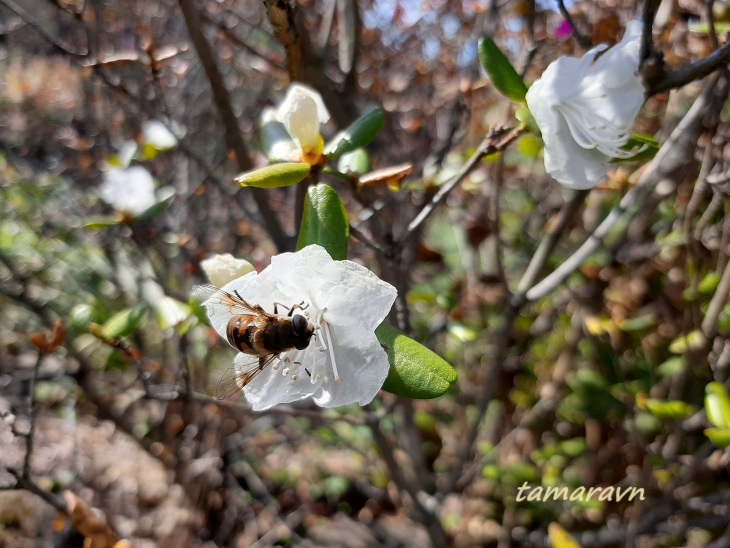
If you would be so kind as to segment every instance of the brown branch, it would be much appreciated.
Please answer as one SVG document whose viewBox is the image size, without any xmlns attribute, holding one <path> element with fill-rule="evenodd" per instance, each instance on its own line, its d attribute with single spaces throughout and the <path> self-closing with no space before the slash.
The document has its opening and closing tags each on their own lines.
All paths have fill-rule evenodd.
<svg viewBox="0 0 730 548">
<path fill-rule="evenodd" d="M 50 34 L 44 30 L 42 26 L 35 21 L 31 14 L 12 0 L 0 0 L 0 3 L 13 12 L 30 26 L 37 33 L 57 50 L 62 53 L 76 57 L 88 57 L 88 51 L 82 52 L 78 52 L 68 48 Z"/>
<path fill-rule="evenodd" d="M 484 157 L 505 150 L 507 146 L 517 139 L 525 130 L 522 125 L 515 128 L 499 128 L 492 131 L 482 142 L 475 153 L 450 182 L 444 184 L 407 227 L 405 234 L 397 242 L 401 243 L 408 239 L 428 218 L 434 212 L 436 208 L 456 186 L 462 182 Z"/>
<path fill-rule="evenodd" d="M 730 40 L 705 58 L 690 65 L 672 72 L 668 72 L 657 78 L 647 80 L 647 97 L 681 87 L 694 81 L 704 78 L 719 69 L 726 68 L 730 61 Z"/>
<path fill-rule="evenodd" d="M 264 5 L 275 36 L 280 43 L 284 46 L 287 59 L 287 67 L 291 81 L 297 81 L 306 82 L 306 79 L 303 68 L 303 49 L 299 33 L 296 26 L 294 10 L 287 0 L 264 0 Z"/>
<path fill-rule="evenodd" d="M 238 126 L 238 122 L 233 109 L 229 94 L 217 65 L 213 52 L 203 34 L 200 23 L 200 16 L 194 4 L 194 0 L 179 0 L 179 4 L 184 17 L 189 35 L 203 67 L 211 87 L 213 98 L 224 125 L 227 145 L 234 152 L 239 170 L 244 171 L 252 169 L 253 165 L 248 150 Z M 258 207 L 270 236 L 280 250 L 289 247 L 291 240 L 285 232 L 280 222 L 268 204 L 266 190 L 253 188 L 250 191 Z"/>
</svg>

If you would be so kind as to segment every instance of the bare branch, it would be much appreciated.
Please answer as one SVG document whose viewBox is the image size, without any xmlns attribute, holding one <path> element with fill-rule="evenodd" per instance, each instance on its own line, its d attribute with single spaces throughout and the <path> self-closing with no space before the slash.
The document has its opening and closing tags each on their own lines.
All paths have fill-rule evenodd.
<svg viewBox="0 0 730 548">
<path fill-rule="evenodd" d="M 189 35 L 199 57 L 210 84 L 214 100 L 224 125 L 228 147 L 234 152 L 239 170 L 244 171 L 252 169 L 253 165 L 248 150 L 238 126 L 237 120 L 230 100 L 230 96 L 217 65 L 211 48 L 204 36 L 200 24 L 200 16 L 192 0 L 179 0 L 179 4 L 184 17 Z M 256 202 L 270 236 L 280 250 L 288 247 L 291 240 L 285 232 L 278 219 L 268 204 L 266 190 L 253 188 L 249 190 Z"/>
</svg>

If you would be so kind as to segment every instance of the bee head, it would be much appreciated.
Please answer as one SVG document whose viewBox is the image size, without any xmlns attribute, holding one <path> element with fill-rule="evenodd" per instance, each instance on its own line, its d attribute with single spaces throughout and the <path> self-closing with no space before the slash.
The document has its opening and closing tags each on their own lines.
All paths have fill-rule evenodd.
<svg viewBox="0 0 730 548">
<path fill-rule="evenodd" d="M 304 316 L 297 314 L 292 319 L 292 324 L 295 342 L 295 348 L 299 350 L 305 349 L 309 344 L 314 332 L 314 328 L 307 320 Z"/>
</svg>

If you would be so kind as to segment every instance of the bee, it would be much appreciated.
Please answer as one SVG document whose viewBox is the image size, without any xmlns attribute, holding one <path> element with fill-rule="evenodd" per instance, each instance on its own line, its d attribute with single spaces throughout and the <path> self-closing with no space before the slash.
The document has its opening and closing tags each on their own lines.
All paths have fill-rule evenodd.
<svg viewBox="0 0 730 548">
<path fill-rule="evenodd" d="M 226 374 L 220 381 L 216 397 L 222 399 L 229 397 L 231 393 L 242 389 L 247 385 L 282 353 L 295 349 L 300 350 L 307 349 L 316 329 L 303 314 L 294 314 L 297 309 L 303 311 L 307 308 L 302 304 L 286 307 L 280 303 L 274 303 L 274 314 L 267 313 L 261 306 L 247 303 L 235 290 L 235 295 L 209 285 L 200 285 L 193 288 L 193 294 L 202 302 L 206 302 L 206 308 L 212 324 L 224 323 L 226 327 L 226 337 L 229 344 L 244 355 L 250 356 L 249 360 L 240 355 L 236 359 L 237 368 Z M 288 315 L 282 316 L 278 314 L 278 305 L 289 309 Z"/>
</svg>

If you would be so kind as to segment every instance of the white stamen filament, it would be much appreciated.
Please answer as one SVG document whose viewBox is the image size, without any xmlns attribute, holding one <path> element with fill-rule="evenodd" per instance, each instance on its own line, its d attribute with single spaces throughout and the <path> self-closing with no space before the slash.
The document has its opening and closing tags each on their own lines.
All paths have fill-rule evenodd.
<svg viewBox="0 0 730 548">
<path fill-rule="evenodd" d="M 331 336 L 330 332 L 329 327 L 326 321 L 322 321 L 323 331 L 327 339 L 327 344 L 329 348 L 330 357 L 331 357 L 333 373 L 334 373 L 335 382 L 339 383 L 341 380 L 337 369 L 335 357 L 333 349 Z"/>
</svg>

